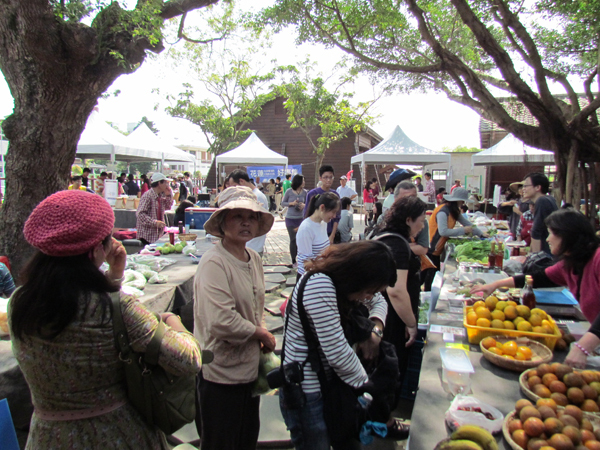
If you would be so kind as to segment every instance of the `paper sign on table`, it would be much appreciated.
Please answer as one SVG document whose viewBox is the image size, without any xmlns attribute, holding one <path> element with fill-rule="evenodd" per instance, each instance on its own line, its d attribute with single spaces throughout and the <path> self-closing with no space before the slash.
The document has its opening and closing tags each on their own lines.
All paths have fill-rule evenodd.
<svg viewBox="0 0 600 450">
<path fill-rule="evenodd" d="M 430 327 L 429 331 L 431 332 L 438 333 L 452 333 L 453 335 L 460 336 L 464 336 L 465 332 L 464 328 L 455 327 L 438 325 L 432 324 Z"/>
<path fill-rule="evenodd" d="M 462 309 L 460 314 L 442 313 L 438 313 L 437 315 L 437 319 L 445 321 L 458 321 L 463 322 L 463 318 Z"/>
</svg>

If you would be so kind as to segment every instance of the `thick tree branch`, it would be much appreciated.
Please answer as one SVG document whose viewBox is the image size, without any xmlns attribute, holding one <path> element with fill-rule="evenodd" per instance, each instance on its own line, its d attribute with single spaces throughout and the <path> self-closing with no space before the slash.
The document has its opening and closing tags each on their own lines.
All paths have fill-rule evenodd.
<svg viewBox="0 0 600 450">
<path fill-rule="evenodd" d="M 181 17 L 177 35 L 179 39 L 182 39 L 187 42 L 199 44 L 207 44 L 223 40 L 225 38 L 225 34 L 219 37 L 212 38 L 200 40 L 193 39 L 186 36 L 184 32 L 185 21 L 186 15 L 187 17 L 187 12 L 183 13 Z"/>
<path fill-rule="evenodd" d="M 461 80 L 467 84 L 484 109 L 497 124 L 511 132 L 515 131 L 524 125 L 512 118 L 494 96 L 489 91 L 478 76 L 458 57 L 444 48 L 435 38 L 431 33 L 424 16 L 424 11 L 417 5 L 416 0 L 405 0 L 413 16 L 417 21 L 419 30 L 423 39 L 432 49 L 442 61 L 446 73 L 451 74 L 452 71 L 456 71 L 460 74 Z M 531 135 L 527 138 L 533 139 L 536 132 L 534 128 Z"/>
<path fill-rule="evenodd" d="M 502 0 L 495 0 L 494 3 L 500 12 L 504 23 L 513 30 L 523 44 L 527 53 L 527 58 L 530 62 L 531 66 L 534 70 L 534 75 L 542 100 L 548 109 L 555 115 L 557 120 L 561 116 L 561 112 L 552 95 L 548 86 L 546 78 L 546 71 L 543 66 L 542 60 L 535 43 L 525 28 L 521 23 L 515 14 L 513 14 L 508 5 Z M 561 122 L 559 119 L 557 122 Z"/>
<path fill-rule="evenodd" d="M 208 6 L 214 4 L 218 3 L 219 0 L 172 0 L 164 3 L 160 16 L 164 19 L 170 19 L 178 16 L 184 13 L 188 12 Z"/>
<path fill-rule="evenodd" d="M 569 125 L 572 128 L 576 128 L 581 127 L 582 123 L 592 114 L 596 115 L 596 111 L 600 108 L 600 94 L 598 97 L 591 102 L 585 107 L 581 111 L 578 115 L 573 118 Z"/>
<path fill-rule="evenodd" d="M 440 72 L 443 70 L 441 63 L 438 63 L 425 66 L 410 66 L 398 64 L 388 63 L 371 58 L 360 52 L 350 47 L 344 45 L 336 39 L 314 19 L 307 8 L 303 7 L 302 11 L 306 19 L 325 37 L 334 45 L 349 54 L 353 55 L 358 59 L 371 65 L 378 68 L 394 71 L 399 71 L 418 74 Z"/>
<path fill-rule="evenodd" d="M 508 54 L 496 40 L 487 27 L 483 24 L 472 10 L 466 0 L 450 0 L 457 10 L 463 21 L 471 30 L 480 46 L 495 62 L 503 77 L 519 100 L 529 109 L 531 113 L 539 122 L 550 126 L 551 124 L 548 118 L 548 110 L 536 94 L 523 80 L 515 68 Z"/>
<path fill-rule="evenodd" d="M 595 77 L 598 72 L 598 68 L 595 68 L 588 76 L 584 81 L 584 88 L 589 104 L 595 99 L 591 90 L 591 85 Z M 593 114 L 591 120 L 595 125 L 599 125 L 598 120 L 597 114 Z"/>
</svg>

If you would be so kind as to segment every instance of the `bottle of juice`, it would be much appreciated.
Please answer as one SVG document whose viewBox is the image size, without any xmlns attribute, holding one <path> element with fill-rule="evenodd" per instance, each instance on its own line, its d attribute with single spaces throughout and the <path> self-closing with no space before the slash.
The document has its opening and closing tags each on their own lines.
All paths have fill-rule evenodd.
<svg viewBox="0 0 600 450">
<path fill-rule="evenodd" d="M 521 298 L 522 304 L 532 309 L 536 307 L 536 301 L 535 294 L 533 290 L 533 279 L 531 275 L 526 275 L 526 282 L 525 286 L 521 292 Z"/>
</svg>

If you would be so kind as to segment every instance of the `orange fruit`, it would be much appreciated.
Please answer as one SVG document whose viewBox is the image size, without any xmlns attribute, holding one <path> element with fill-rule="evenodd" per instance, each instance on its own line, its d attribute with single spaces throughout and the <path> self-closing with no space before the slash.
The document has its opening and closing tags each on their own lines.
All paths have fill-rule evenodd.
<svg viewBox="0 0 600 450">
<path fill-rule="evenodd" d="M 498 300 L 495 296 L 491 295 L 492 296 L 488 296 L 485 300 L 485 304 L 490 311 L 492 311 L 495 309 L 498 302 Z"/>
<path fill-rule="evenodd" d="M 503 356 L 503 351 L 496 347 L 490 347 L 488 350 L 492 353 L 501 356 Z"/>
<path fill-rule="evenodd" d="M 533 355 L 533 354 L 532 350 L 528 347 L 524 346 L 519 346 L 518 349 L 518 351 L 522 353 L 526 358 L 527 359 L 531 359 Z"/>
<path fill-rule="evenodd" d="M 521 413 L 520 412 L 524 407 L 529 406 L 533 406 L 532 402 L 530 400 L 526 399 L 519 399 L 515 404 L 515 408 L 517 415 Z"/>
<path fill-rule="evenodd" d="M 516 358 L 510 355 L 505 355 L 507 354 L 503 355 L 504 358 L 512 360 L 516 360 L 514 359 Z"/>
<path fill-rule="evenodd" d="M 508 355 L 515 356 L 517 352 L 518 347 L 515 341 L 509 341 L 503 344 L 503 352 Z"/>
<path fill-rule="evenodd" d="M 505 315 L 505 317 L 509 320 L 513 320 L 517 318 L 518 314 L 515 306 L 509 305 L 508 307 L 507 305 L 503 311 Z"/>
<path fill-rule="evenodd" d="M 542 406 L 547 406 L 551 408 L 555 413 L 558 410 L 557 405 L 555 401 L 549 398 L 539 398 L 536 403 L 536 407 L 540 408 Z"/>
<path fill-rule="evenodd" d="M 482 307 L 486 307 L 485 302 L 481 300 L 475 302 L 473 306 L 473 311 L 476 311 L 477 308 Z"/>
<path fill-rule="evenodd" d="M 518 351 L 517 352 L 515 356 L 515 359 L 521 361 L 527 361 L 528 359 L 522 352 Z"/>
<path fill-rule="evenodd" d="M 500 320 L 496 319 L 495 319 L 491 321 L 491 327 L 497 329 L 504 329 L 504 322 Z"/>
<path fill-rule="evenodd" d="M 541 326 L 543 318 L 537 314 L 531 314 L 530 318 L 529 316 L 529 321 L 534 327 L 537 326 Z"/>
<path fill-rule="evenodd" d="M 472 311 L 467 314 L 467 324 L 470 325 L 476 325 L 476 324 L 478 317 L 476 313 Z"/>
<path fill-rule="evenodd" d="M 554 381 L 558 381 L 558 379 L 556 375 L 552 373 L 548 373 L 542 376 L 542 382 L 545 386 L 549 387 L 550 383 Z"/>
<path fill-rule="evenodd" d="M 488 319 L 484 318 L 479 318 L 478 320 L 477 318 L 476 326 L 488 328 L 491 326 L 491 322 Z"/>
<path fill-rule="evenodd" d="M 520 429 L 515 431 L 512 435 L 512 438 L 515 442 L 518 445 L 522 448 L 525 449 L 527 448 L 527 444 L 529 439 L 527 435 L 524 430 Z"/>
<path fill-rule="evenodd" d="M 535 417 L 531 417 L 523 422 L 523 429 L 527 434 L 529 436 L 533 437 L 537 437 L 541 435 L 545 431 L 544 422 L 539 418 Z"/>
<path fill-rule="evenodd" d="M 505 315 L 502 311 L 498 310 L 495 310 L 491 312 L 492 319 L 503 321 L 506 320 Z"/>
<path fill-rule="evenodd" d="M 528 319 L 530 316 L 531 315 L 530 308 L 524 305 L 517 305 L 516 308 L 518 315 L 526 319 Z"/>
<path fill-rule="evenodd" d="M 503 311 L 507 305 L 507 302 L 505 301 L 498 301 L 498 303 L 496 305 L 496 310 Z"/>
<path fill-rule="evenodd" d="M 504 328 L 506 329 L 515 330 L 516 328 L 516 327 L 513 322 L 512 322 L 509 320 L 505 320 L 504 323 Z"/>
<path fill-rule="evenodd" d="M 480 307 L 476 309 L 475 310 L 476 313 L 478 318 L 482 318 L 490 320 L 492 316 L 491 317 L 491 312 L 485 307 Z"/>
<path fill-rule="evenodd" d="M 511 300 L 506 302 L 508 304 L 506 305 L 515 306 L 515 308 L 518 304 L 514 301 Z"/>
<path fill-rule="evenodd" d="M 533 331 L 533 328 L 529 322 L 525 320 L 522 320 L 517 326 L 517 330 L 522 331 L 529 332 Z"/>
<path fill-rule="evenodd" d="M 495 347 L 496 345 L 496 340 L 492 337 L 485 337 L 481 342 L 482 346 L 486 349 L 488 349 L 491 347 Z"/>
</svg>

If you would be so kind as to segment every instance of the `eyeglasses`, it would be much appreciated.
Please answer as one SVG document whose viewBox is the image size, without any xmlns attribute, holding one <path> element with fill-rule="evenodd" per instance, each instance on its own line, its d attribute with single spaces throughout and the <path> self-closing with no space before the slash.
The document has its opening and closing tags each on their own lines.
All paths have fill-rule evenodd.
<svg viewBox="0 0 600 450">
<path fill-rule="evenodd" d="M 332 176 L 322 176 L 321 178 L 325 180 L 332 180 L 335 178 Z"/>
</svg>

